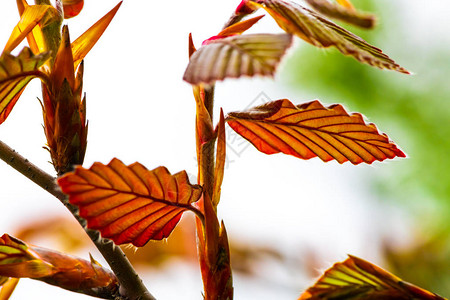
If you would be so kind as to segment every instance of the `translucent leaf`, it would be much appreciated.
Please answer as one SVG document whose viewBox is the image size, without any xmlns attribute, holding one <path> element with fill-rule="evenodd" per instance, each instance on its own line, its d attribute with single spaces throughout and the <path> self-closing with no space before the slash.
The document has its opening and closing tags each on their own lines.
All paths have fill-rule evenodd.
<svg viewBox="0 0 450 300">
<path fill-rule="evenodd" d="M 0 276 L 8 277 L 36 279 L 65 289 L 98 297 L 110 299 L 118 288 L 118 281 L 114 274 L 110 271 L 100 266 L 96 263 L 75 257 L 52 250 L 28 245 L 21 241 L 4 233 L 0 240 Z"/>
<path fill-rule="evenodd" d="M 96 43 L 104 32 L 112 20 L 122 3 L 121 1 L 110 11 L 103 17 L 93 25 L 85 32 L 72 43 L 72 49 L 74 61 L 74 68 L 76 69 L 79 64 Z"/>
<path fill-rule="evenodd" d="M 376 19 L 373 14 L 366 13 L 358 11 L 353 8 L 349 8 L 328 0 L 306 0 L 307 3 L 317 11 L 324 15 L 334 19 L 340 20 L 351 24 L 365 28 L 370 28 L 374 27 Z"/>
<path fill-rule="evenodd" d="M 17 285 L 19 281 L 19 279 L 17 278 L 5 278 L 8 279 L 4 282 L 2 284 L 0 279 L 0 300 L 8 300 L 11 296 Z"/>
<path fill-rule="evenodd" d="M 291 35 L 285 34 L 251 34 L 247 35 L 239 35 L 211 41 L 208 44 L 201 47 L 191 56 L 189 64 L 185 72 L 183 79 L 192 84 L 210 84 L 217 80 L 222 80 L 226 78 L 237 78 L 243 76 L 253 76 L 257 75 L 268 76 L 273 76 L 276 69 L 281 59 L 291 44 L 292 39 Z"/>
<path fill-rule="evenodd" d="M 168 237 L 178 222 L 183 212 L 187 210 L 193 211 L 201 217 L 201 213 L 195 208 L 191 204 L 200 198 L 202 191 L 200 186 L 190 184 L 185 171 L 173 175 L 163 166 L 150 171 L 138 163 L 127 166 L 117 159 L 113 159 L 107 166 L 96 162 L 89 170 L 78 166 L 75 171 L 67 174 L 57 180 L 63 192 L 69 195 L 69 201 L 80 208 L 80 215 L 88 221 L 88 227 L 92 229 L 98 229 L 104 237 L 112 239 L 116 244 L 130 243 L 139 247 L 145 245 L 150 239 L 159 240 Z"/>
<path fill-rule="evenodd" d="M 379 49 L 369 44 L 361 38 L 332 22 L 322 17 L 316 13 L 296 3 L 280 0 L 252 0 L 250 1 L 263 7 L 275 20 L 281 28 L 287 32 L 298 36 L 307 42 L 317 47 L 324 48 L 332 46 L 336 47 L 343 54 L 352 56 L 359 61 L 383 69 L 388 69 L 397 71 L 402 73 L 409 74 L 407 70 L 400 66 L 396 63 Z"/>
<path fill-rule="evenodd" d="M 23 13 L 19 22 L 15 27 L 4 49 L 4 52 L 10 52 L 14 50 L 23 40 L 27 35 L 31 33 L 34 28 L 40 23 L 42 27 L 49 22 L 50 22 L 59 16 L 58 12 L 53 6 L 49 5 L 34 5 L 28 6 L 25 1 L 25 5 Z M 37 48 L 32 50 L 38 50 Z M 39 48 L 38 45 L 35 47 Z"/>
<path fill-rule="evenodd" d="M 382 161 L 388 158 L 405 157 L 404 153 L 383 134 L 379 133 L 375 125 L 366 123 L 360 113 L 348 114 L 341 105 L 333 105 L 327 108 L 322 105 L 318 100 L 296 106 L 286 99 L 268 103 L 244 112 L 230 113 L 227 118 L 228 124 L 239 134 L 248 140 L 260 151 L 267 154 L 282 153 L 305 159 L 309 159 L 317 156 L 324 161 L 337 160 L 340 164 L 349 161 L 354 164 L 358 164 L 364 162 L 369 164 L 376 160 Z"/>
<path fill-rule="evenodd" d="M 44 64 L 46 60 L 50 57 L 49 53 L 44 53 L 34 56 L 29 48 L 25 47 L 18 56 L 14 56 L 7 52 L 4 52 L 0 57 L 0 124 L 4 122 L 8 116 L 28 83 L 34 78 L 38 77 L 45 78 L 45 75 L 39 71 L 39 67 Z"/>
<path fill-rule="evenodd" d="M 84 0 L 62 0 L 64 13 L 64 18 L 67 19 L 77 16 L 81 11 L 84 5 Z"/>
<path fill-rule="evenodd" d="M 350 256 L 345 262 L 336 263 L 319 278 L 317 282 L 300 296 L 299 300 L 339 299 L 357 300 L 362 299 L 380 300 L 391 299 L 406 300 L 413 299 L 436 300 L 445 300 L 442 297 L 406 282 L 392 274 L 369 262 L 354 256 Z"/>
</svg>

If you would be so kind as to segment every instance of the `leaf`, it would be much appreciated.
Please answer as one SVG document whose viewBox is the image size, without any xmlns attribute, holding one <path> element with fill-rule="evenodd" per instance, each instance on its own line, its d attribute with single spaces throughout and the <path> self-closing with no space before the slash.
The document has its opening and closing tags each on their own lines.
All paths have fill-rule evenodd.
<svg viewBox="0 0 450 300">
<path fill-rule="evenodd" d="M 322 14 L 326 16 L 352 24 L 358 26 L 365 28 L 373 28 L 375 25 L 376 19 L 374 15 L 372 14 L 360 12 L 353 8 L 349 8 L 328 0 L 306 0 L 307 3 L 317 11 Z"/>
<path fill-rule="evenodd" d="M 349 255 L 349 258 L 343 262 L 335 264 L 323 274 L 316 283 L 301 295 L 299 300 L 340 299 L 347 299 L 351 300 L 364 299 L 378 300 L 391 299 L 405 300 L 414 299 L 445 300 L 442 297 L 406 282 L 392 274 L 369 262 L 354 256 Z"/>
<path fill-rule="evenodd" d="M 287 49 L 291 45 L 292 39 L 291 35 L 285 34 L 250 34 L 248 35 L 240 35 L 214 40 L 198 49 L 191 57 L 183 78 L 185 81 L 196 85 L 201 83 L 210 84 L 217 80 L 222 80 L 226 78 L 237 78 L 243 76 L 253 76 L 257 75 L 268 76 L 273 76 L 277 66 Z"/>
<path fill-rule="evenodd" d="M 64 13 L 64 18 L 67 19 L 77 16 L 81 11 L 84 5 L 84 0 L 62 0 Z"/>
<path fill-rule="evenodd" d="M 7 281 L 2 284 L 0 288 L 0 300 L 8 300 L 11 296 L 17 285 L 19 281 L 19 279 L 17 278 L 7 278 Z"/>
<path fill-rule="evenodd" d="M 326 162 L 334 159 L 341 163 L 349 161 L 355 165 L 363 162 L 371 164 L 374 160 L 382 161 L 388 158 L 405 157 L 404 153 L 383 134 L 379 133 L 374 123 L 366 124 L 361 114 L 348 114 L 341 105 L 332 105 L 326 109 L 318 100 L 296 106 L 286 99 L 267 103 L 244 112 L 230 113 L 226 119 L 229 125 L 239 134 L 248 140 L 260 151 L 267 154 L 272 154 L 280 152 L 304 159 L 309 159 L 317 156 Z"/>
<path fill-rule="evenodd" d="M 29 278 L 38 280 L 69 290 L 82 293 L 93 296 L 110 299 L 113 294 L 118 290 L 118 283 L 117 279 L 113 273 L 95 263 L 52 250 L 38 247 L 31 246 L 11 236 L 4 234 L 0 239 L 0 276 L 20 278 Z"/>
<path fill-rule="evenodd" d="M 185 171 L 173 175 L 163 166 L 150 171 L 137 162 L 126 167 L 119 159 L 113 159 L 107 166 L 100 163 L 94 163 L 90 170 L 78 166 L 74 172 L 68 173 L 57 180 L 63 192 L 69 195 L 69 201 L 80 208 L 80 215 L 88 221 L 88 228 L 99 230 L 103 237 L 110 238 L 117 244 L 131 243 L 139 247 L 145 245 L 150 239 L 159 240 L 168 237 L 178 222 L 183 212 L 190 209 L 202 219 L 203 215 L 195 208 L 191 204 L 200 198 L 202 191 L 200 186 L 190 184 Z"/>
<path fill-rule="evenodd" d="M 15 27 L 4 49 L 4 52 L 10 52 L 14 50 L 23 40 L 27 35 L 31 33 L 34 28 L 39 24 L 43 27 L 50 22 L 58 18 L 59 14 L 57 10 L 53 6 L 49 5 L 36 5 L 28 6 L 25 1 L 21 5 L 25 5 L 23 13 L 19 22 Z M 36 46 L 37 48 L 32 50 L 34 51 L 37 50 L 38 46 Z"/>
<path fill-rule="evenodd" d="M 411 74 L 407 70 L 400 66 L 396 63 L 379 49 L 369 44 L 361 38 L 332 22 L 322 17 L 316 13 L 298 4 L 281 0 L 252 0 L 250 1 L 261 6 L 272 16 L 280 27 L 287 32 L 296 35 L 316 47 L 323 48 L 334 46 L 343 54 L 352 56 L 359 61 L 383 69 L 388 69 L 407 74 Z"/>
<path fill-rule="evenodd" d="M 39 71 L 39 67 L 44 64 L 46 60 L 50 57 L 49 53 L 44 53 L 34 56 L 29 48 L 25 47 L 19 54 L 18 56 L 14 56 L 7 52 L 4 52 L 0 57 L 0 124 L 4 122 L 10 113 L 28 83 L 34 78 L 39 77 L 42 79 L 46 78 L 45 74 Z"/>
<path fill-rule="evenodd" d="M 92 26 L 72 43 L 72 49 L 74 61 L 74 68 L 76 69 L 79 64 L 96 43 L 102 35 L 112 20 L 122 3 L 121 1 L 110 11 Z"/>
</svg>

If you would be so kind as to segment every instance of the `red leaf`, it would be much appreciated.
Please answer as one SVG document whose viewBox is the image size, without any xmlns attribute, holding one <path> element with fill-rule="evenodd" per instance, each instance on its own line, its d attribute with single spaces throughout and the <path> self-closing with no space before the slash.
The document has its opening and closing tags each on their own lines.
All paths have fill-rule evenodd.
<svg viewBox="0 0 450 300">
<path fill-rule="evenodd" d="M 150 171 L 138 163 L 127 166 L 117 159 L 113 159 L 107 166 L 96 162 L 89 170 L 78 166 L 75 171 L 67 174 L 57 180 L 63 192 L 69 195 L 69 201 L 80 208 L 80 215 L 88 221 L 88 228 L 99 230 L 103 237 L 110 238 L 117 244 L 131 243 L 139 247 L 145 245 L 150 239 L 159 240 L 168 237 L 180 219 L 183 212 L 187 210 L 193 211 L 202 219 L 202 214 L 195 208 L 191 204 L 200 198 L 202 191 L 200 186 L 190 184 L 185 171 L 173 175 L 163 166 Z"/>
<path fill-rule="evenodd" d="M 405 157 L 404 153 L 383 134 L 379 133 L 374 123 L 366 124 L 361 115 L 356 113 L 348 114 L 341 105 L 333 105 L 327 108 L 322 105 L 318 100 L 296 106 L 286 99 L 268 103 L 243 112 L 228 114 L 227 123 L 239 134 L 248 140 L 260 151 L 267 154 L 272 154 L 280 152 L 304 159 L 309 159 L 317 156 L 326 162 L 334 159 L 341 163 L 349 161 L 355 165 L 363 162 L 371 164 L 374 160 L 382 161 L 388 158 Z"/>
</svg>

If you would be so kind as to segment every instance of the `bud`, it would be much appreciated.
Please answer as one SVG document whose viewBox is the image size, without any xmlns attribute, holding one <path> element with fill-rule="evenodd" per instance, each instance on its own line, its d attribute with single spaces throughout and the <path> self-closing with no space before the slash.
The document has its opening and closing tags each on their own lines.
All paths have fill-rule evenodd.
<svg viewBox="0 0 450 300">
<path fill-rule="evenodd" d="M 82 100 L 82 92 L 83 62 L 79 66 L 75 77 L 74 64 L 68 29 L 64 25 L 61 44 L 54 63 L 51 74 L 50 85 L 43 85 L 43 100 L 44 128 L 47 140 L 47 145 L 51 155 L 52 162 L 59 176 L 73 169 L 73 165 L 79 165 L 83 162 L 87 144 L 86 103 L 84 97 Z"/>
</svg>

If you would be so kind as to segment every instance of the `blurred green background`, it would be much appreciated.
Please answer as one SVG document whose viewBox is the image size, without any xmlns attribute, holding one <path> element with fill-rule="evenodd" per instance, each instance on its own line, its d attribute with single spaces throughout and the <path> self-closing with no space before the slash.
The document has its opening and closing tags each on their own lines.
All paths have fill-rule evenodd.
<svg viewBox="0 0 450 300">
<path fill-rule="evenodd" d="M 450 172 L 450 159 L 448 153 L 450 146 L 450 80 L 450 52 L 446 41 L 427 42 L 431 36 L 418 36 L 419 32 L 411 32 L 415 26 L 402 26 L 398 16 L 399 10 L 393 2 L 371 1 L 354 1 L 355 5 L 365 11 L 375 12 L 381 23 L 373 30 L 366 31 L 342 24 L 346 28 L 380 48 L 398 63 L 413 72 L 412 77 L 389 71 L 381 71 L 344 56 L 335 50 L 320 50 L 304 43 L 296 49 L 283 71 L 282 78 L 289 86 L 329 103 L 337 102 L 345 105 L 349 111 L 357 111 L 366 116 L 402 148 L 409 155 L 406 163 L 390 162 L 378 168 L 366 170 L 365 175 L 376 199 L 386 205 L 394 206 L 404 211 L 411 224 L 410 231 L 414 238 L 405 248 L 386 241 L 383 254 L 390 271 L 406 280 L 445 296 L 450 294 Z M 435 27 L 426 29 L 431 33 L 441 24 L 431 22 Z"/>
</svg>

